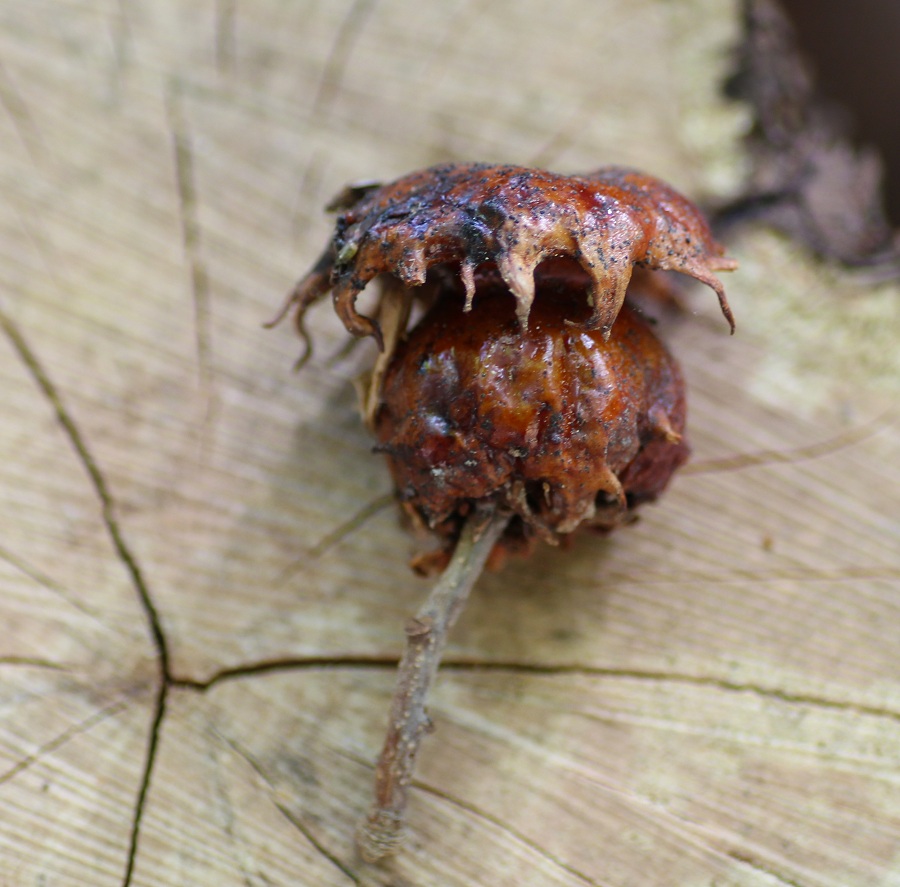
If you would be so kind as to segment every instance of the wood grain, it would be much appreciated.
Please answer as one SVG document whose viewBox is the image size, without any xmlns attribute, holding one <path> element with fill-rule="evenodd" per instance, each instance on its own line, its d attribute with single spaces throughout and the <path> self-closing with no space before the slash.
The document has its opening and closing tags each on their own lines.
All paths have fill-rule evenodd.
<svg viewBox="0 0 900 887">
<path fill-rule="evenodd" d="M 322 205 L 349 180 L 392 177 L 442 159 L 542 163 L 564 172 L 620 161 L 654 172 L 697 198 L 727 196 L 740 186 L 744 110 L 717 97 L 738 23 L 734 7 L 709 0 L 575 3 L 370 0 L 329 2 L 36 2 L 0 8 L 0 377 L 4 418 L 0 425 L 0 884 L 9 885 L 311 884 L 891 887 L 900 883 L 900 425 L 898 421 L 900 306 L 898 288 L 849 277 L 762 231 L 731 245 L 743 268 L 727 282 L 739 333 L 730 338 L 709 292 L 687 292 L 688 313 L 664 329 L 689 378 L 693 462 L 637 526 L 604 540 L 585 538 L 483 578 L 454 633 L 431 709 L 438 731 L 425 743 L 411 805 L 413 829 L 408 850 L 385 866 L 364 866 L 353 852 L 353 830 L 367 808 L 405 621 L 426 592 L 405 566 L 417 545 L 386 507 L 354 525 L 351 519 L 390 488 L 358 417 L 351 381 L 372 357 L 370 342 L 344 352 L 342 328 L 326 306 L 312 316 L 318 350 L 303 374 L 289 372 L 299 346 L 288 329 L 260 327 L 328 236 Z"/>
</svg>

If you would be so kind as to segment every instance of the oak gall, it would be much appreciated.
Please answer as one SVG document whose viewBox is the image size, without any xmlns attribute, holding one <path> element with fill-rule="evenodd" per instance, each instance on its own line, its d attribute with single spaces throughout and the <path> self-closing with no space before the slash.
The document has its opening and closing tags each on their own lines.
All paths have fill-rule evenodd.
<svg viewBox="0 0 900 887">
<path fill-rule="evenodd" d="M 400 501 L 411 516 L 435 532 L 441 543 L 436 555 L 418 564 L 446 568 L 409 624 L 385 741 L 376 769 L 374 803 L 357 836 L 361 855 L 370 862 L 395 851 L 403 839 L 407 798 L 421 739 L 432 729 L 424 704 L 449 632 L 483 566 L 512 552 L 529 553 L 538 539 L 556 544 L 580 527 L 606 532 L 628 519 L 638 505 L 658 497 L 686 457 L 684 384 L 678 366 L 646 322 L 625 302 L 634 269 L 679 271 L 712 287 L 733 332 L 734 321 L 717 272 L 735 269 L 694 205 L 665 183 L 633 170 L 611 167 L 572 177 L 509 165 L 447 164 L 413 173 L 389 184 L 348 187 L 331 205 L 339 213 L 332 238 L 311 270 L 296 285 L 273 323 L 291 312 L 309 355 L 306 312 L 330 292 L 338 315 L 352 336 L 372 336 L 380 346 L 364 400 L 363 414 L 389 464 Z M 383 283 L 372 317 L 357 312 L 356 297 L 376 277 Z"/>
</svg>

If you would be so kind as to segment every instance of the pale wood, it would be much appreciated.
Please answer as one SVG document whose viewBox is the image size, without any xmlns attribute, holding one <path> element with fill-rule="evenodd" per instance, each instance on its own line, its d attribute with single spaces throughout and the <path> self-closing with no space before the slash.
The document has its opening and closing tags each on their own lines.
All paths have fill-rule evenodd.
<svg viewBox="0 0 900 887">
<path fill-rule="evenodd" d="M 364 866 L 353 852 L 353 831 L 367 807 L 406 619 L 426 593 L 405 565 L 416 544 L 384 509 L 314 558 L 306 552 L 390 486 L 358 416 L 350 380 L 372 359 L 370 343 L 342 356 L 343 331 L 326 306 L 313 314 L 318 351 L 302 375 L 288 371 L 300 345 L 287 329 L 260 328 L 328 235 L 321 205 L 348 180 L 392 176 L 443 159 L 511 160 L 570 170 L 623 161 L 668 178 L 693 196 L 724 195 L 738 188 L 745 112 L 716 96 L 738 25 L 734 6 L 714 1 L 378 2 L 46 1 L 0 7 L 0 288 L 2 417 L 0 424 L 0 884 L 9 885 L 327 884 L 886 887 L 900 884 L 900 432 L 898 424 L 900 293 L 828 270 L 772 235 L 754 234 L 733 247 L 743 268 L 727 282 L 739 329 L 731 339 L 710 292 L 690 292 L 691 316 L 666 331 L 689 379 L 694 463 L 638 525 L 603 541 L 581 538 L 568 553 L 550 549 L 481 581 L 452 637 L 431 709 L 438 728 L 421 753 L 408 850 L 386 866 Z M 167 648 L 170 681 L 158 725 L 161 664 L 149 608 Z"/>
</svg>

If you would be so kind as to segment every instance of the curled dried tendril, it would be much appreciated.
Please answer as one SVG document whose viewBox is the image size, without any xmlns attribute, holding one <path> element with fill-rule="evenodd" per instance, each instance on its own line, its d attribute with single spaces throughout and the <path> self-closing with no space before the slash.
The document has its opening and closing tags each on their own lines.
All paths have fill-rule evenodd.
<svg viewBox="0 0 900 887">
<path fill-rule="evenodd" d="M 294 308 L 297 328 L 307 347 L 301 362 L 309 355 L 310 341 L 303 322 L 308 308 L 331 291 L 336 311 L 351 334 L 374 337 L 385 351 L 385 338 L 378 320 L 356 312 L 356 298 L 371 280 L 382 274 L 391 274 L 409 288 L 424 285 L 429 268 L 444 263 L 456 264 L 467 295 L 464 311 L 470 310 L 475 291 L 474 272 L 481 263 L 492 262 L 515 299 L 518 321 L 526 326 L 535 294 L 534 272 L 548 258 L 569 256 L 588 273 L 591 313 L 585 324 L 607 337 L 621 308 L 634 266 L 682 272 L 712 287 L 733 332 L 734 320 L 722 285 L 713 272 L 734 270 L 737 262 L 724 256 L 697 207 L 660 179 L 629 169 L 611 166 L 583 175 L 568 176 L 510 165 L 447 164 L 415 172 L 386 185 L 367 184 L 346 189 L 330 205 L 340 212 L 332 239 L 312 269 L 297 283 L 273 324 Z"/>
</svg>

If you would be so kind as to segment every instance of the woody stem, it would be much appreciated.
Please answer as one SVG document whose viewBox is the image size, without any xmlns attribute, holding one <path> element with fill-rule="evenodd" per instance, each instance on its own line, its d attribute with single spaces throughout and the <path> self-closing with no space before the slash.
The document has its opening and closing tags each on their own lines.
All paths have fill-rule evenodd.
<svg viewBox="0 0 900 887">
<path fill-rule="evenodd" d="M 373 862 L 395 851 L 403 841 L 405 810 L 416 758 L 423 736 L 432 729 L 425 707 L 427 694 L 436 674 L 448 633 L 463 609 L 470 591 L 481 572 L 490 553 L 509 521 L 509 515 L 492 509 L 474 511 L 464 525 L 458 542 L 450 561 L 421 608 L 405 627 L 407 643 L 400 665 L 392 704 L 388 731 L 376 769 L 375 800 L 358 834 L 358 845 L 364 860 Z"/>
</svg>

